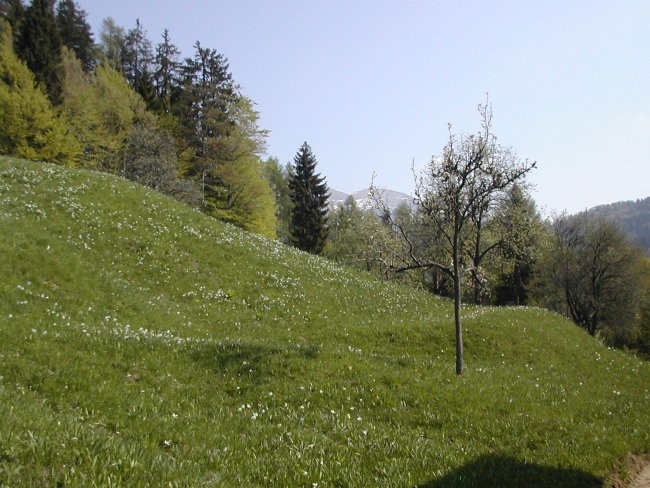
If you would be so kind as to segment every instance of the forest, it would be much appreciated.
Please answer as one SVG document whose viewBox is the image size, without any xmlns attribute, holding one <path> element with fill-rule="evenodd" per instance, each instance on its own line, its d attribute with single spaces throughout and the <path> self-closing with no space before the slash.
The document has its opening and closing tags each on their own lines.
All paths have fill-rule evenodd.
<svg viewBox="0 0 650 488">
<path fill-rule="evenodd" d="M 196 41 L 193 52 L 184 58 L 167 29 L 153 42 L 140 20 L 128 28 L 107 17 L 97 35 L 91 31 L 86 12 L 73 0 L 33 0 L 28 6 L 20 0 L 0 0 L 0 154 L 114 174 L 164 193 L 220 221 L 389 280 L 398 281 L 456 301 L 457 334 L 461 333 L 461 303 L 540 306 L 567 316 L 588 333 L 613 346 L 632 349 L 647 357 L 650 353 L 650 263 L 644 241 L 630 241 L 648 222 L 636 217 L 628 229 L 617 228 L 606 210 L 542 219 L 525 179 L 537 164 L 517 157 L 512 149 L 497 142 L 492 130 L 492 110 L 488 99 L 478 106 L 479 131 L 467 135 L 450 131 L 447 143 L 421 174 L 415 175 L 417 183 L 413 202 L 390 211 L 383 203 L 380 189 L 372 187 L 373 208 L 360 208 L 353 199 L 336 208 L 328 206 L 326 178 L 318 173 L 317 158 L 307 142 L 298 148 L 293 162 L 284 163 L 273 157 L 265 158 L 269 132 L 260 126 L 260 115 L 231 72 L 225 55 Z"/>
</svg>

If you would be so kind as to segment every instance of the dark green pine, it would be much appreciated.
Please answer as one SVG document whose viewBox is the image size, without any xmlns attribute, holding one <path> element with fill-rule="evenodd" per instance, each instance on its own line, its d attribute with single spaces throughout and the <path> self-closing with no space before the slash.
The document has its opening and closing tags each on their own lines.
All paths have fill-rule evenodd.
<svg viewBox="0 0 650 488">
<path fill-rule="evenodd" d="M 317 161 L 311 150 L 310 146 L 305 142 L 299 150 L 294 159 L 294 171 L 290 178 L 289 183 L 293 205 L 290 224 L 290 229 L 292 240 L 292 244 L 302 250 L 316 254 L 322 252 L 328 233 L 327 221 L 329 192 L 325 179 L 316 172 Z"/>
<path fill-rule="evenodd" d="M 55 105 L 61 102 L 63 75 L 62 69 L 61 38 L 56 23 L 51 0 L 33 0 L 31 5 L 26 9 L 18 38 L 17 49 L 18 54 L 34 74 L 37 80 L 45 86 L 50 99 Z"/>
<path fill-rule="evenodd" d="M 56 20 L 63 45 L 71 49 L 82 63 L 84 70 L 88 72 L 93 68 L 94 62 L 94 42 L 90 26 L 86 20 L 87 13 L 80 8 L 73 0 L 62 0 L 57 4 Z"/>
</svg>

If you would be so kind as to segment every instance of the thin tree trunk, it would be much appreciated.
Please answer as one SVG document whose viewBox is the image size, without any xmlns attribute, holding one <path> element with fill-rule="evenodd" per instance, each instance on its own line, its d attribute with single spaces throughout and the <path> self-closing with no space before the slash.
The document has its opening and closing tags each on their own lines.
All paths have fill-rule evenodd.
<svg viewBox="0 0 650 488">
<path fill-rule="evenodd" d="M 454 307 L 456 338 L 456 374 L 461 375 L 463 371 L 463 347 L 462 334 L 461 311 L 461 273 L 459 259 L 459 251 L 458 232 L 456 232 L 454 237 L 453 250 L 454 294 Z"/>
</svg>

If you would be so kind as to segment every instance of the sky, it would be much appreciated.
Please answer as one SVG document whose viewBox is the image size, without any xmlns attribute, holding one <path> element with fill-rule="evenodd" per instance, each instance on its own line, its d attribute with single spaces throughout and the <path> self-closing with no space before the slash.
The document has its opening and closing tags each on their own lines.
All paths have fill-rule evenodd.
<svg viewBox="0 0 650 488">
<path fill-rule="evenodd" d="M 233 77 L 256 104 L 262 128 L 270 130 L 267 154 L 289 163 L 304 140 L 310 144 L 330 188 L 350 193 L 370 186 L 374 173 L 376 185 L 411 194 L 414 186 L 413 167 L 417 173 L 444 148 L 450 123 L 454 132 L 473 133 L 481 129 L 477 106 L 489 97 L 494 112 L 494 131 L 501 145 L 512 147 L 520 158 L 538 162 L 528 180 L 538 206 L 546 216 L 565 210 L 572 213 L 600 204 L 650 197 L 650 2 L 646 0 L 441 1 L 333 0 L 78 0 L 98 41 L 102 20 L 109 16 L 128 30 L 138 17 L 155 45 L 166 27 L 184 57 L 191 56 L 197 40 L 227 57 Z"/>
</svg>

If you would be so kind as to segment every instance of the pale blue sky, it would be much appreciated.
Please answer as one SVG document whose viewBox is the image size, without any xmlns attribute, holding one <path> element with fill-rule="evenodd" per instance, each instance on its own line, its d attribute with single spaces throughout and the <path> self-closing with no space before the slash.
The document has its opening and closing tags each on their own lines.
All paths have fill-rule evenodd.
<svg viewBox="0 0 650 488">
<path fill-rule="evenodd" d="M 188 57 L 196 40 L 228 57 L 234 78 L 257 104 L 263 128 L 271 130 L 268 153 L 288 163 L 303 141 L 308 141 L 331 188 L 351 192 L 368 186 L 374 170 L 379 185 L 411 193 L 413 186 L 411 161 L 419 168 L 441 151 L 447 136 L 447 123 L 464 132 L 474 132 L 480 127 L 476 107 L 488 91 L 494 108 L 494 128 L 501 144 L 512 146 L 521 157 L 538 161 L 538 168 L 530 178 L 538 204 L 547 214 L 565 209 L 572 212 L 603 203 L 650 196 L 650 1 L 554 1 L 440 1 L 330 0 L 326 1 L 90 0 L 79 0 L 98 38 L 102 18 L 111 16 L 128 30 L 139 17 L 154 44 L 167 27 L 174 41 Z"/>
</svg>

